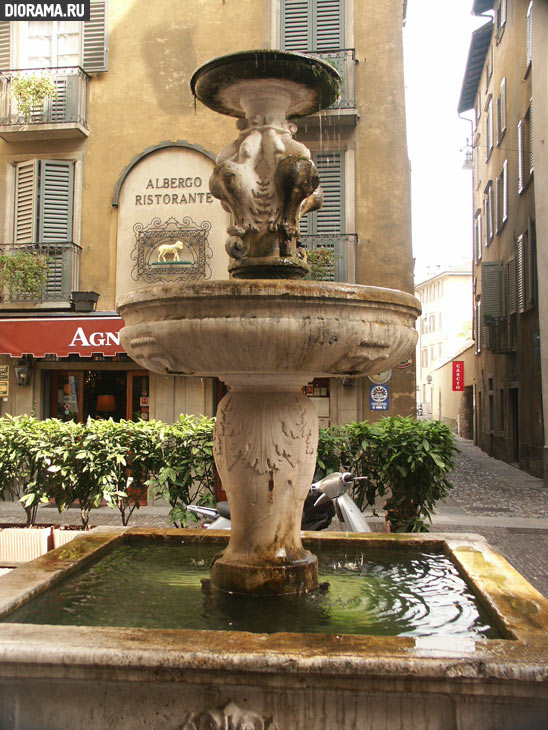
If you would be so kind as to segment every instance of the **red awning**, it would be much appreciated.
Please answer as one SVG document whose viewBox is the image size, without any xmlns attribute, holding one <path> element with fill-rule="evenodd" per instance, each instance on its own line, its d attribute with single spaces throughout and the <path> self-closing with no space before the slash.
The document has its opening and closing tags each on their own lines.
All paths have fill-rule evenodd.
<svg viewBox="0 0 548 730">
<path fill-rule="evenodd" d="M 120 317 L 107 317 L 90 316 L 86 317 L 45 317 L 0 319 L 0 354 L 7 354 L 17 358 L 26 353 L 41 358 L 48 354 L 65 357 L 71 354 L 77 354 L 83 357 L 90 357 L 94 354 L 110 356 L 125 352 L 121 346 L 119 333 L 124 324 Z"/>
</svg>

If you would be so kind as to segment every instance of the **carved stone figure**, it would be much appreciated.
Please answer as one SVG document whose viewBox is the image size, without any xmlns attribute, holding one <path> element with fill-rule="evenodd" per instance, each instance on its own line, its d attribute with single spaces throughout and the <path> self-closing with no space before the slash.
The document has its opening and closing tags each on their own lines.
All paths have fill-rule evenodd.
<svg viewBox="0 0 548 730">
<path fill-rule="evenodd" d="M 253 276 L 243 259 L 269 258 L 268 263 L 276 265 L 276 258 L 285 258 L 296 264 L 294 268 L 281 263 L 280 269 L 286 268 L 283 278 L 304 275 L 308 269 L 304 251 L 299 249 L 299 218 L 304 214 L 321 206 L 322 198 L 317 170 L 310 157 L 310 151 L 293 137 L 297 129 L 296 125 L 276 116 L 256 114 L 237 123 L 240 134 L 237 140 L 220 152 L 209 183 L 212 194 L 221 201 L 223 208 L 233 214 L 235 220 L 228 230 L 227 251 L 235 261 L 231 266 L 231 272 L 236 276 Z"/>
<path fill-rule="evenodd" d="M 192 713 L 180 730 L 278 730 L 278 726 L 272 717 L 264 717 L 253 711 L 240 709 L 234 702 L 229 702 L 223 708 L 210 710 L 202 713 Z"/>
</svg>

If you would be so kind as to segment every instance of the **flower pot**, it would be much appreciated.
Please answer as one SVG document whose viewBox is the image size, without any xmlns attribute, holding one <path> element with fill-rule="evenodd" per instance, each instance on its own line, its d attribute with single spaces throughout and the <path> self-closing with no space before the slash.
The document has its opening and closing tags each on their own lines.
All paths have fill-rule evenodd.
<svg viewBox="0 0 548 730">
<path fill-rule="evenodd" d="M 15 566 L 32 560 L 44 554 L 50 550 L 52 546 L 52 527 L 32 527 L 30 528 L 22 527 L 20 528 L 5 528 L 0 530 L 0 565 Z"/>
</svg>

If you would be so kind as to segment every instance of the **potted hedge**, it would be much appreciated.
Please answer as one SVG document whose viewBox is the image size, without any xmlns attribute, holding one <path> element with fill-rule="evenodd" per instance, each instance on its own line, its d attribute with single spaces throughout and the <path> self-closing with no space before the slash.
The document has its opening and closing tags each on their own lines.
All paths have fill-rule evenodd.
<svg viewBox="0 0 548 730">
<path fill-rule="evenodd" d="M 11 91 L 17 103 L 17 107 L 19 112 L 26 122 L 32 118 L 32 113 L 38 111 L 43 115 L 45 101 L 49 98 L 53 100 L 57 98 L 57 88 L 53 76 L 46 74 L 37 75 L 33 74 L 27 74 L 14 77 L 11 82 Z"/>
</svg>

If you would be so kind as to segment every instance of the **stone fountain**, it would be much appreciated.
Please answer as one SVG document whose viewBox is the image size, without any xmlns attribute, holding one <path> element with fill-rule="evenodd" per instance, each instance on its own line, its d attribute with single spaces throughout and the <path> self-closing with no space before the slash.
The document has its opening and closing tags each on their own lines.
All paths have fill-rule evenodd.
<svg viewBox="0 0 548 730">
<path fill-rule="evenodd" d="M 355 376 L 387 370 L 407 356 L 417 342 L 414 322 L 421 309 L 417 300 L 406 292 L 336 283 L 300 281 L 309 269 L 299 238 L 299 219 L 322 204 L 320 180 L 308 149 L 293 138 L 297 127 L 288 119 L 313 113 L 332 104 L 337 98 L 341 78 L 332 66 L 315 58 L 276 51 L 254 51 L 217 58 L 199 69 L 191 79 L 192 90 L 199 100 L 217 112 L 238 117 L 239 137 L 220 152 L 210 180 L 210 191 L 233 216 L 226 243 L 233 280 L 157 286 L 128 293 L 117 305 L 126 324 L 122 332 L 122 344 L 134 360 L 150 370 L 169 374 L 218 376 L 230 389 L 219 405 L 214 440 L 214 458 L 231 507 L 232 527 L 229 545 L 212 566 L 211 587 L 222 591 L 263 595 L 307 592 L 317 587 L 317 560 L 303 548 L 300 533 L 302 506 L 314 474 L 319 426 L 314 406 L 301 391 L 314 377 Z"/>
<path fill-rule="evenodd" d="M 122 336 L 126 350 L 143 366 L 163 373 L 220 377 L 231 389 L 220 403 L 214 439 L 215 460 L 231 505 L 232 529 L 228 545 L 226 532 L 102 527 L 0 578 L 0 730 L 76 729 L 87 730 L 157 730 L 224 730 L 376 730 L 380 727 L 441 730 L 545 730 L 548 713 L 548 602 L 480 538 L 468 535 L 342 535 L 338 533 L 300 533 L 301 508 L 314 471 L 318 427 L 314 409 L 300 389 L 315 376 L 356 376 L 388 369 L 413 349 L 419 304 L 410 294 L 386 289 L 300 280 L 307 270 L 306 252 L 299 245 L 299 218 L 321 203 L 321 188 L 308 150 L 296 141 L 291 117 L 325 108 L 335 100 L 340 79 L 332 67 L 318 60 L 287 53 L 259 51 L 219 58 L 195 72 L 191 85 L 198 99 L 219 112 L 238 117 L 239 137 L 219 154 L 210 188 L 233 215 L 226 245 L 231 258 L 232 280 L 151 287 L 127 294 L 118 305 L 126 324 Z M 258 600 L 301 606 L 302 599 L 278 594 L 312 592 L 318 582 L 315 553 L 334 546 L 369 561 L 373 551 L 430 549 L 446 555 L 487 610 L 500 637 L 440 635 L 362 636 L 347 630 L 334 634 L 235 631 L 229 624 L 222 630 L 128 626 L 120 615 L 112 625 L 57 625 L 38 612 L 40 624 L 9 619 L 75 575 L 88 576 L 87 570 L 123 546 L 167 544 L 179 553 L 182 544 L 224 548 L 211 568 L 212 591 L 205 594 L 196 613 L 204 615 L 207 602 L 253 604 Z M 129 600 L 149 602 L 155 589 L 138 585 Z M 140 574 L 130 561 L 130 572 Z"/>
</svg>

